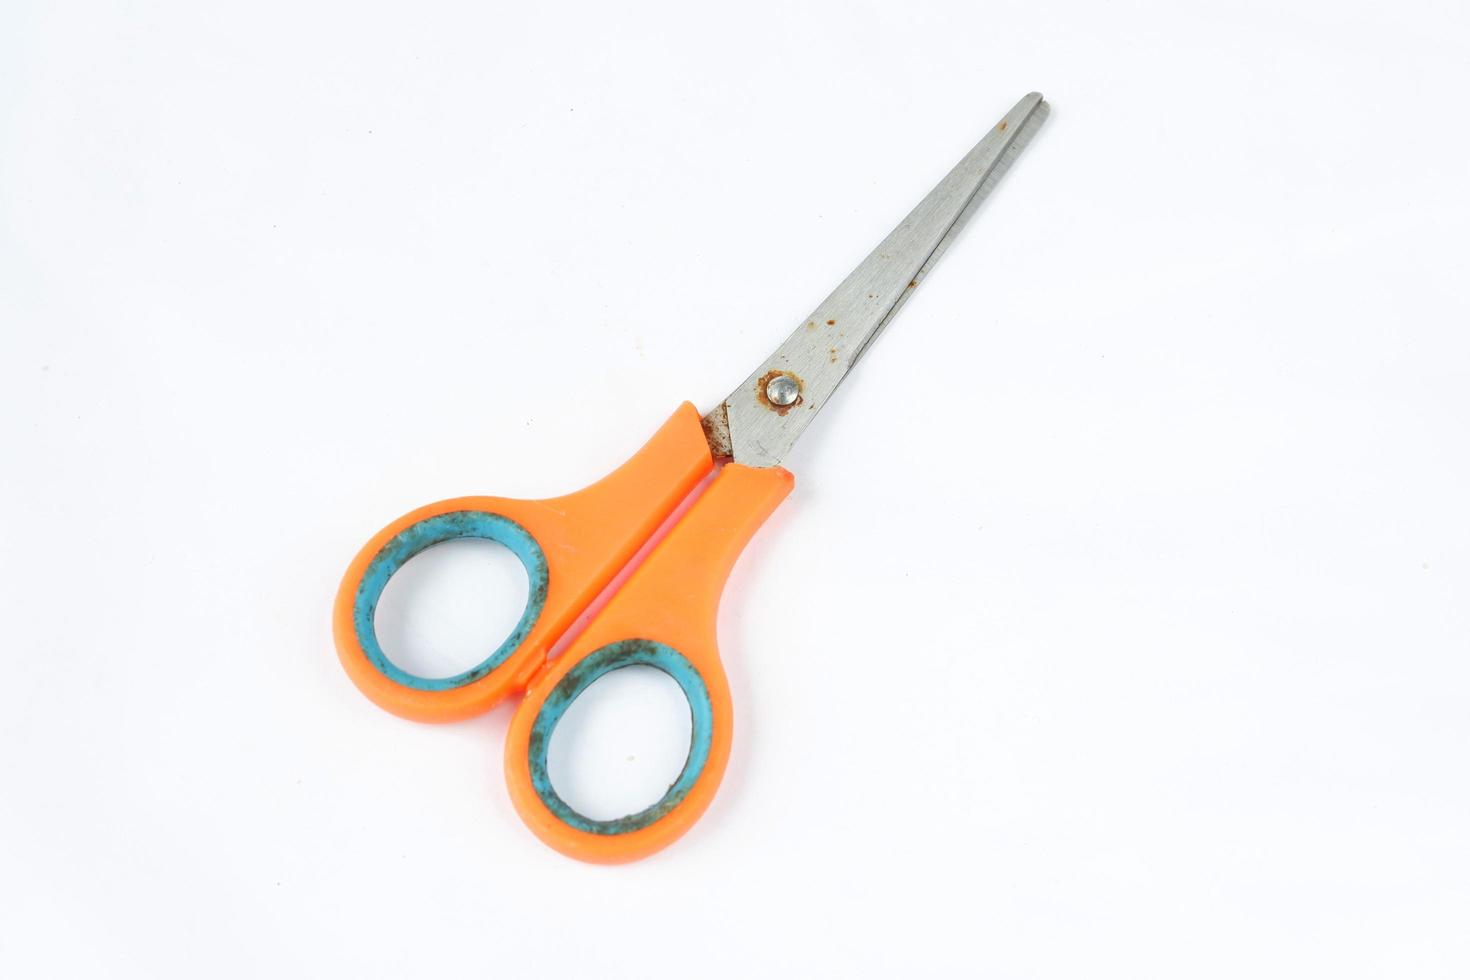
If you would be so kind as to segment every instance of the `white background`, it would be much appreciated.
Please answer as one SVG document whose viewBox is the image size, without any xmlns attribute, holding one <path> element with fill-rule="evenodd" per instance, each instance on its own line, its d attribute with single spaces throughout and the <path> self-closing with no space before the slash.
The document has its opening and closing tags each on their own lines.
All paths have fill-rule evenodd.
<svg viewBox="0 0 1470 980">
<path fill-rule="evenodd" d="M 1470 18 L 1463 3 L 783 3 L 703 4 L 11 3 L 0 12 L 0 838 L 0 972 L 7 976 L 530 976 L 1463 977 L 1470 969 L 1470 290 L 1467 286 Z M 719 628 L 737 707 L 735 755 L 717 803 L 689 836 L 650 860 L 609 870 L 548 851 L 515 818 L 499 770 L 509 707 L 449 728 L 400 722 L 363 699 L 338 668 L 327 624 L 338 576 L 367 535 L 412 506 L 461 493 L 543 496 L 581 487 L 627 457 L 684 398 L 708 408 L 734 386 L 1019 96 L 1035 87 L 1055 109 L 1039 138 L 789 459 L 799 485 L 734 571 Z M 504 580 L 505 564 L 471 547 L 419 574 L 398 631 L 448 661 L 482 617 L 508 614 L 442 570 Z M 648 782 L 650 755 L 618 743 L 611 776 Z M 588 721 L 634 743 L 657 730 Z"/>
</svg>

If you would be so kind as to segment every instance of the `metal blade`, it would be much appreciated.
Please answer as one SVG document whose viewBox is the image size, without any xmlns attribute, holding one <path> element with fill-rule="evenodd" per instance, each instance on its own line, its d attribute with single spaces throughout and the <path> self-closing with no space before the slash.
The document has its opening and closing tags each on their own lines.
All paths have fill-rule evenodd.
<svg viewBox="0 0 1470 980">
<path fill-rule="evenodd" d="M 1037 92 L 1025 96 L 961 161 L 748 379 L 702 420 L 715 454 L 749 466 L 777 465 L 844 378 L 909 297 L 1043 121 L 1050 109 Z"/>
</svg>

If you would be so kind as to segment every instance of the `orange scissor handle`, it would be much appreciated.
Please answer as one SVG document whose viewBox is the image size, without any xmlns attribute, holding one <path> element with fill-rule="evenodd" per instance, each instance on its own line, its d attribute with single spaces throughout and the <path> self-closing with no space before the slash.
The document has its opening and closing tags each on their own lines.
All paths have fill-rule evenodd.
<svg viewBox="0 0 1470 980">
<path fill-rule="evenodd" d="M 408 513 L 376 534 L 349 565 L 335 600 L 333 623 L 338 655 L 351 679 L 370 699 L 388 711 L 413 720 L 442 722 L 458 720 L 480 713 L 523 686 L 544 661 L 551 646 L 714 466 L 696 409 L 686 402 L 628 462 L 600 481 L 574 494 L 542 501 L 475 496 L 445 500 Z M 377 640 L 373 620 L 378 600 L 390 576 L 415 555 L 437 543 L 463 537 L 483 537 L 501 542 L 521 559 L 530 580 L 529 603 L 512 635 L 476 667 L 450 678 L 425 678 L 408 673 L 390 662 Z"/>
<path fill-rule="evenodd" d="M 756 468 L 729 463 L 568 648 L 533 679 L 512 720 L 506 743 L 506 773 L 512 800 L 522 818 L 543 841 L 567 855 L 587 861 L 610 863 L 634 860 L 664 848 L 689 829 L 709 805 L 722 778 L 730 752 L 732 725 L 730 693 L 716 645 L 716 614 L 726 577 L 747 542 L 793 487 L 793 475 L 780 467 Z M 590 685 L 607 672 L 631 665 L 649 665 L 665 671 L 681 686 L 690 705 L 692 727 L 690 752 L 682 771 L 661 800 L 641 812 L 615 820 L 595 821 L 575 811 L 556 794 L 546 769 L 550 736 L 566 708 Z"/>
</svg>

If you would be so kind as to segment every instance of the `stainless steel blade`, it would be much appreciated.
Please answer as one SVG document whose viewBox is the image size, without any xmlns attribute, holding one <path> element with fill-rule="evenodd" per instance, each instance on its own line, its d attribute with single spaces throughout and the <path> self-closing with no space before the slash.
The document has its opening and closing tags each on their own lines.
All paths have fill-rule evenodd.
<svg viewBox="0 0 1470 980">
<path fill-rule="evenodd" d="M 1044 120 L 1050 109 L 1037 92 L 1025 96 L 955 167 L 751 376 L 703 419 L 715 455 L 753 466 L 777 465 L 859 359 L 902 306 Z"/>
</svg>

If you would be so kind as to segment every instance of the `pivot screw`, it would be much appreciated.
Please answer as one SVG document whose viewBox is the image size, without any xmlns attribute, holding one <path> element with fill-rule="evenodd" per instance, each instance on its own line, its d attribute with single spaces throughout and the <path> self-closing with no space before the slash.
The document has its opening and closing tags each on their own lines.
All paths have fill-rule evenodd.
<svg viewBox="0 0 1470 980">
<path fill-rule="evenodd" d="M 768 382 L 766 388 L 767 399 L 775 406 L 784 407 L 794 404 L 798 399 L 800 392 L 800 388 L 796 380 L 786 375 L 777 375 Z"/>
</svg>

